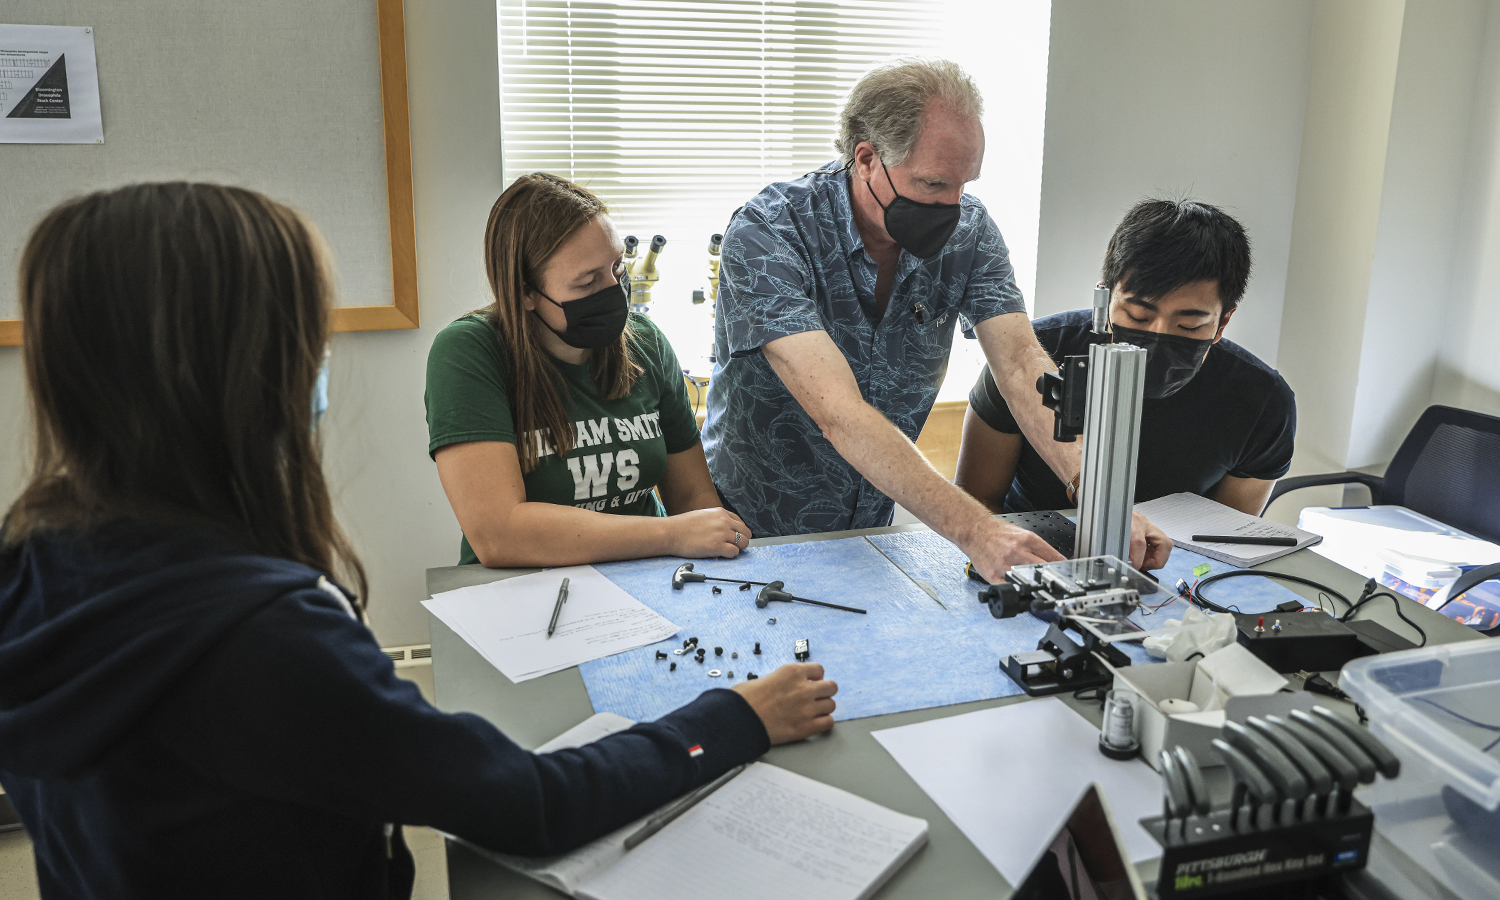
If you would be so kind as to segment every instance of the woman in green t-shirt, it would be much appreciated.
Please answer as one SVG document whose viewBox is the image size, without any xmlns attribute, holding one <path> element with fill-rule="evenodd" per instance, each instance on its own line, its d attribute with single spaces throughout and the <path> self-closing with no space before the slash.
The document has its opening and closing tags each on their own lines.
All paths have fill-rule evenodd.
<svg viewBox="0 0 1500 900">
<path fill-rule="evenodd" d="M 750 531 L 739 517 L 720 507 L 677 359 L 666 339 L 648 318 L 628 313 L 621 240 L 600 199 L 582 187 L 552 175 L 537 173 L 518 178 L 493 205 L 485 237 L 485 263 L 495 302 L 455 321 L 438 334 L 428 357 L 426 399 L 430 452 L 464 534 L 460 564 L 478 562 L 493 567 L 570 565 L 651 556 L 734 557 L 749 543 Z"/>
</svg>

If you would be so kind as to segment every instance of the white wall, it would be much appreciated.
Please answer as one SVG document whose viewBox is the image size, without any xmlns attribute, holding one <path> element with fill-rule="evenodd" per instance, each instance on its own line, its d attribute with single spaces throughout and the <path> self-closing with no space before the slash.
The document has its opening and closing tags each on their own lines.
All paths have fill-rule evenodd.
<svg viewBox="0 0 1500 900">
<path fill-rule="evenodd" d="M 1281 333 L 1280 371 L 1298 395 L 1298 454 L 1314 456 L 1324 469 L 1345 467 L 1362 351 L 1366 308 L 1369 296 L 1404 9 L 1402 0 L 1322 0 L 1315 4 L 1307 103 Z"/>
<path fill-rule="evenodd" d="M 1228 0 L 1130 0 L 1126 3 L 1055 0 L 1053 7 L 1035 312 L 1040 315 L 1087 306 L 1108 239 L 1126 209 L 1145 196 L 1190 196 L 1223 207 L 1243 223 L 1253 241 L 1254 269 L 1247 293 L 1229 329 L 1229 336 L 1272 364 L 1276 364 L 1307 87 L 1311 0 L 1267 0 L 1251 3 Z"/>
<path fill-rule="evenodd" d="M 1367 301 L 1346 465 L 1360 467 L 1389 461 L 1410 427 L 1432 400 L 1436 368 L 1446 343 L 1445 325 L 1463 175 L 1488 7 L 1486 0 L 1407 0 L 1403 19 L 1373 265 Z"/>
<path fill-rule="evenodd" d="M 1496 336 L 1500 334 L 1500 2 L 1490 1 L 1482 34 L 1482 46 L 1465 164 L 1459 189 L 1452 272 L 1449 284 L 1447 316 L 1441 333 L 1432 402 L 1500 415 L 1500 360 Z"/>
</svg>

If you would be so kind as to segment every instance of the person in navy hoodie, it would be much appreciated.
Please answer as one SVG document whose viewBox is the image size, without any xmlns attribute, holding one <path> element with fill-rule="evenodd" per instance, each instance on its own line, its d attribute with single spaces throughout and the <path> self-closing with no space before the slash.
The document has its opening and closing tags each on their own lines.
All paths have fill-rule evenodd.
<svg viewBox="0 0 1500 900">
<path fill-rule="evenodd" d="M 49 898 L 279 897 L 382 898 L 409 895 L 413 868 L 400 834 L 402 823 L 432 826 L 494 850 L 529 855 L 559 854 L 609 832 L 770 747 L 830 729 L 836 687 L 816 664 L 791 665 L 730 690 L 710 690 L 680 710 L 582 748 L 532 755 L 478 716 L 438 712 L 395 672 L 362 620 L 363 571 L 333 517 L 315 434 L 318 386 L 330 329 L 330 279 L 316 232 L 293 211 L 252 191 L 208 184 L 166 183 L 129 186 L 68 201 L 42 219 L 23 250 L 20 284 L 25 368 L 35 431 L 35 469 L 0 527 L 0 780 L 32 837 L 42 895 Z"/>
</svg>

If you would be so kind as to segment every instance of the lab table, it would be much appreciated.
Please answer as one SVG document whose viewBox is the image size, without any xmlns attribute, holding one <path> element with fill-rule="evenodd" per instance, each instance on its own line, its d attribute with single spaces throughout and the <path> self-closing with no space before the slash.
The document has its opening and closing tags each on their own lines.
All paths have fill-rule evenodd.
<svg viewBox="0 0 1500 900">
<path fill-rule="evenodd" d="M 1030 700 L 1024 695 L 838 722 L 832 732 L 802 742 L 772 748 L 763 760 L 929 822 L 928 842 L 876 895 L 883 900 L 984 898 L 990 900 L 1010 895 L 1011 887 L 949 819 L 870 735 L 874 731 Z M 429 617 L 436 702 L 442 710 L 482 715 L 524 748 L 534 748 L 582 721 L 595 712 L 577 667 L 514 685 L 459 636 L 436 618 Z M 556 899 L 558 892 L 504 868 L 451 841 L 447 858 L 451 900 L 492 897 Z M 1305 548 L 1260 567 L 1297 575 L 1328 585 L 1354 599 L 1361 592 L 1365 578 Z M 471 565 L 427 569 L 426 587 L 430 595 L 538 571 L 534 569 L 492 569 Z M 1403 601 L 1403 611 L 1426 630 L 1430 644 L 1477 639 L 1475 631 L 1413 602 Z M 813 535 L 756 539 L 751 546 L 928 530 L 922 525 L 905 525 Z M 1383 599 L 1366 605 L 1359 618 L 1376 620 L 1400 636 L 1416 637 L 1395 614 L 1392 602 Z M 1065 694 L 1056 695 L 1099 727 L 1100 706 Z M 1316 590 L 1290 582 L 1279 582 L 1317 605 Z M 1378 880 L 1362 875 L 1366 897 L 1380 897 Z M 1386 859 L 1376 872 L 1404 871 L 1406 867 Z M 1139 867 L 1144 880 L 1155 880 L 1156 862 Z M 1013 765 L 1024 778 L 1025 760 L 996 760 L 996 765 Z"/>
</svg>

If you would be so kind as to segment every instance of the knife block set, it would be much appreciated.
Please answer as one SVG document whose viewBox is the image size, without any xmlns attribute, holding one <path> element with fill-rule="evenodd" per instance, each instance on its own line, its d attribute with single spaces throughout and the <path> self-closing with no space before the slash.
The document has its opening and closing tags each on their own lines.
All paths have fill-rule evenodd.
<svg viewBox="0 0 1500 900">
<path fill-rule="evenodd" d="M 1272 716 L 1225 724 L 1222 737 L 1211 742 L 1226 763 L 1234 784 L 1229 803 L 1213 803 L 1194 757 L 1182 746 L 1162 751 L 1160 761 L 1165 793 L 1163 814 L 1141 820 L 1142 827 L 1163 846 L 1163 854 L 1156 891 L 1158 898 L 1263 897 L 1270 886 L 1279 886 L 1276 897 L 1296 900 L 1299 884 L 1310 898 L 1331 876 L 1365 866 L 1374 820 L 1370 809 L 1351 796 L 1356 785 L 1373 783 L 1377 773 L 1391 779 L 1400 774 L 1398 758 L 1363 728 L 1320 706 L 1309 713 L 1294 709 L 1286 718 Z"/>
</svg>

